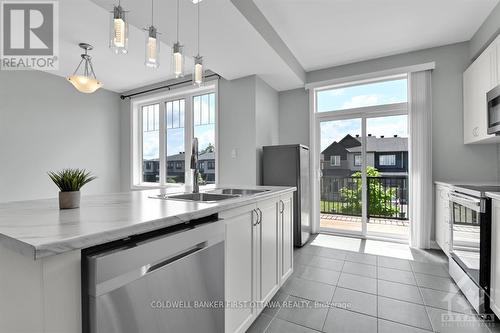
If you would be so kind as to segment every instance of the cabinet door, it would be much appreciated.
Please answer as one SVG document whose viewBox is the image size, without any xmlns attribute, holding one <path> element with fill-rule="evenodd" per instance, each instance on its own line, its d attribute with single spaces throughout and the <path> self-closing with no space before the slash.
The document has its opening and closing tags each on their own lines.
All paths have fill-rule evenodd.
<svg viewBox="0 0 500 333">
<path fill-rule="evenodd" d="M 491 242 L 491 274 L 490 279 L 491 283 L 490 296 L 490 306 L 494 313 L 498 316 L 500 316 L 500 256 L 498 251 L 500 251 L 500 230 L 499 226 L 500 220 L 500 201 L 496 200 L 492 200 L 492 229 L 491 233 L 492 237 Z"/>
<path fill-rule="evenodd" d="M 260 234 L 259 259 L 260 257 L 260 270 L 259 279 L 260 284 L 257 289 L 259 301 L 266 302 L 272 297 L 279 287 L 279 276 L 278 255 L 279 249 L 278 244 L 279 240 L 278 233 L 278 199 L 273 199 L 260 202 L 257 205 L 257 209 L 262 217 L 258 227 Z"/>
<path fill-rule="evenodd" d="M 449 201 L 448 196 L 449 190 L 447 187 L 436 185 L 435 200 L 435 223 L 436 241 L 445 254 L 449 256 L 450 238 L 450 233 L 451 233 L 449 221 Z"/>
<path fill-rule="evenodd" d="M 226 308 L 225 315 L 225 332 L 244 332 L 250 325 L 256 315 L 256 310 L 254 307 L 244 306 L 239 307 L 235 302 L 250 302 L 254 301 L 253 293 L 254 287 L 254 247 L 255 229 L 254 225 L 257 220 L 255 210 L 255 205 L 245 206 L 221 215 L 226 221 L 225 260 L 225 298 L 227 302 L 235 304 Z"/>
<path fill-rule="evenodd" d="M 464 108 L 464 143 L 476 143 L 494 139 L 494 135 L 487 135 L 487 112 L 486 93 L 496 85 L 496 45 L 492 45 L 484 51 L 464 73 L 463 78 Z"/>
<path fill-rule="evenodd" d="M 280 260 L 280 285 L 283 285 L 286 280 L 293 272 L 293 211 L 292 213 L 293 205 L 293 196 L 282 196 L 280 202 Z"/>
</svg>

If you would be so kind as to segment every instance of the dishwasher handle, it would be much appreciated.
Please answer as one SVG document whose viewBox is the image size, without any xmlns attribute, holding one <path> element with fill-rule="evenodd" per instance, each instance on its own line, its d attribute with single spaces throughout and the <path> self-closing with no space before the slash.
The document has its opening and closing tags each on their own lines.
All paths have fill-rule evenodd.
<svg viewBox="0 0 500 333">
<path fill-rule="evenodd" d="M 180 260 L 201 250 L 205 248 L 206 248 L 208 243 L 206 241 L 196 244 L 196 245 L 185 250 L 181 253 L 166 258 L 160 262 L 153 265 L 149 265 L 148 270 L 147 268 L 146 274 L 148 274 L 160 269 L 163 267 Z"/>
<path fill-rule="evenodd" d="M 118 248 L 109 250 L 86 257 L 87 263 L 87 287 L 89 295 L 96 297 L 108 293 L 157 270 L 169 264 L 224 241 L 225 237 L 225 223 L 222 219 L 218 221 L 199 225 L 191 229 L 176 232 L 147 240 L 130 248 Z"/>
</svg>

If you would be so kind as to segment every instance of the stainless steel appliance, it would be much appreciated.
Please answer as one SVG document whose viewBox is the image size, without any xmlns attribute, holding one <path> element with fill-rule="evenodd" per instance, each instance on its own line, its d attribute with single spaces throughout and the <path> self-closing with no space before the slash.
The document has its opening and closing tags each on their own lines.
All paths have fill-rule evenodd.
<svg viewBox="0 0 500 333">
<path fill-rule="evenodd" d="M 309 149 L 307 146 L 295 144 L 297 145 L 285 145 L 267 146 L 263 147 L 263 167 L 262 184 L 272 186 L 296 186 L 298 190 L 294 193 L 293 202 L 294 244 L 297 247 L 303 246 L 307 241 L 311 232 L 310 211 Z"/>
<path fill-rule="evenodd" d="M 491 201 L 485 196 L 485 192 L 492 191 L 500 191 L 500 186 L 481 186 L 457 185 L 449 195 L 451 219 L 451 259 L 449 263 L 449 270 L 450 274 L 473 307 L 479 314 L 490 313 L 488 293 L 490 288 L 491 226 Z"/>
<path fill-rule="evenodd" d="M 500 135 L 500 84 L 494 88 L 487 93 L 487 107 L 488 121 L 488 125 L 487 134 L 495 134 Z"/>
<path fill-rule="evenodd" d="M 84 251 L 83 269 L 84 303 L 83 332 L 100 333 L 159 332 L 211 332 L 216 333 L 224 331 L 224 233 L 224 225 L 222 221 L 209 221 L 203 219 L 160 231 L 134 237 Z"/>
</svg>

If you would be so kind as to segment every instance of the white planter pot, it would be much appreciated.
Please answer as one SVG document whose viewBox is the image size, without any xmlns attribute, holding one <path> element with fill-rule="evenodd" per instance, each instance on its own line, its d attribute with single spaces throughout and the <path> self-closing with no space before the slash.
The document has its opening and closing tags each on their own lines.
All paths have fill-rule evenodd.
<svg viewBox="0 0 500 333">
<path fill-rule="evenodd" d="M 79 208 L 80 204 L 80 191 L 72 191 L 68 192 L 59 192 L 59 205 L 60 209 L 68 209 Z"/>
</svg>

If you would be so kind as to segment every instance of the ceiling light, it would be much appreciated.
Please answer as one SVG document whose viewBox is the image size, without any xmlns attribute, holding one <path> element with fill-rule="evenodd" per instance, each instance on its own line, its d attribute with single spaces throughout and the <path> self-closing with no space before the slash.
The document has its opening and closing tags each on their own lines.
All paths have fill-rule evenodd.
<svg viewBox="0 0 500 333">
<path fill-rule="evenodd" d="M 194 58 L 194 67 L 192 76 L 193 80 L 193 84 L 196 86 L 201 86 L 203 83 L 204 74 L 203 61 L 203 57 L 199 55 L 200 39 L 200 0 L 197 4 L 197 54 Z"/>
<path fill-rule="evenodd" d="M 85 43 L 80 43 L 79 46 L 83 49 L 85 53 L 81 55 L 82 59 L 74 72 L 68 79 L 77 90 L 83 93 L 93 93 L 98 89 L 102 87 L 102 83 L 96 79 L 90 55 L 88 55 L 88 51 L 93 49 L 93 46 Z M 83 68 L 80 74 L 78 72 L 83 63 Z"/>
<path fill-rule="evenodd" d="M 177 0 L 177 40 L 175 44 L 174 42 L 173 49 L 173 57 L 172 61 L 173 67 L 173 71 L 175 75 L 176 78 L 180 77 L 184 75 L 184 63 L 183 46 L 180 44 L 179 39 L 179 0 Z"/>
<path fill-rule="evenodd" d="M 110 48 L 117 54 L 126 54 L 128 51 L 128 22 L 126 19 L 126 13 L 121 6 L 120 0 L 118 5 L 113 7 L 110 29 Z"/>
<path fill-rule="evenodd" d="M 192 3 L 195 4 L 196 4 L 203 1 L 204 0 L 192 0 Z"/>
<path fill-rule="evenodd" d="M 158 33 L 156 27 L 154 27 L 153 22 L 154 13 L 153 10 L 153 0 L 151 2 L 151 25 L 145 29 L 146 31 L 145 54 L 145 66 L 152 68 L 158 68 L 159 64 L 159 51 L 160 45 L 159 41 L 157 37 Z"/>
</svg>

